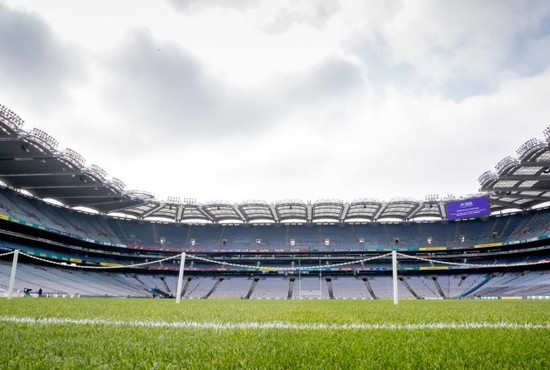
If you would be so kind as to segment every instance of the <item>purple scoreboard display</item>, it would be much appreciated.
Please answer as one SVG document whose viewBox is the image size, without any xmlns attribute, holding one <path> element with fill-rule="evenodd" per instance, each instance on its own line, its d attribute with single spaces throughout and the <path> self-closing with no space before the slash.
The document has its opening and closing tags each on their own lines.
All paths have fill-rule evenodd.
<svg viewBox="0 0 550 370">
<path fill-rule="evenodd" d="M 448 220 L 455 220 L 460 219 L 477 217 L 486 216 L 490 214 L 490 206 L 488 197 L 479 197 L 481 198 L 476 198 L 450 202 L 446 204 L 447 216 Z"/>
</svg>

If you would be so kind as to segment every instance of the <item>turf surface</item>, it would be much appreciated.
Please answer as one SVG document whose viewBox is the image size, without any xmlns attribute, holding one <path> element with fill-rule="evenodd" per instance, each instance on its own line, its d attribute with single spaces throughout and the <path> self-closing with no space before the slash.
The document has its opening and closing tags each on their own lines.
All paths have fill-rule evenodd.
<svg viewBox="0 0 550 370">
<path fill-rule="evenodd" d="M 0 321 L 2 344 L 0 368 L 249 368 L 313 369 L 368 368 L 504 368 L 533 369 L 550 367 L 550 301 L 489 301 L 481 300 L 441 301 L 401 301 L 397 307 L 390 301 L 270 301 L 236 300 L 184 300 L 177 306 L 173 300 L 107 299 L 50 299 L 20 298 L 11 300 L 0 299 L 0 317 L 95 319 L 110 320 L 101 324 L 58 323 L 49 325 Z M 489 328 L 475 329 L 365 330 L 241 329 L 227 330 L 196 328 L 160 328 L 111 325 L 112 320 L 120 321 L 159 322 L 238 323 L 347 324 L 513 323 L 547 325 L 540 329 L 523 329 Z"/>
</svg>

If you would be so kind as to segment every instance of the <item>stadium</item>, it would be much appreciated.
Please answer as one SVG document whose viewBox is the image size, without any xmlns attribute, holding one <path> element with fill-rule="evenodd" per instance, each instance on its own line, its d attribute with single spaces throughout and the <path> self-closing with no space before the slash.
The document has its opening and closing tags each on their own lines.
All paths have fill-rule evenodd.
<svg viewBox="0 0 550 370">
<path fill-rule="evenodd" d="M 549 369 L 550 311 L 550 90 L 550 3 L 537 0 L 519 2 L 351 1 L 183 0 L 98 2 L 4 0 L 0 2 L 0 300 L 1 369 Z"/>
<path fill-rule="evenodd" d="M 436 364 L 447 367 L 505 366 L 545 367 L 550 289 L 550 208 L 550 127 L 544 131 L 545 140 L 531 139 L 520 146 L 515 157 L 507 157 L 479 177 L 480 193 L 442 199 L 432 195 L 422 201 L 402 197 L 383 202 L 373 199 L 316 201 L 285 200 L 271 204 L 260 200 L 234 204 L 218 201 L 201 204 L 192 199 L 157 200 L 149 191 L 126 190 L 123 181 L 110 177 L 98 166 L 85 166 L 85 159 L 72 149 L 58 150 L 56 140 L 38 128 L 26 132 L 22 118 L 7 108 L 1 106 L 0 227 L 0 293 L 5 297 L 0 318 L 3 336 L 10 339 L 13 325 L 27 329 L 15 331 L 36 349 L 31 361 L 39 366 L 87 367 L 112 366 L 114 360 L 124 367 L 258 367 L 262 368 L 317 367 L 424 367 Z M 151 355 L 125 344 L 119 352 L 109 339 L 114 330 L 127 343 L 144 343 Z M 2 359 L 8 367 L 29 366 L 29 359 L 23 355 Z M 361 348 L 372 353 L 382 342 L 392 346 L 375 356 L 347 355 Z M 438 335 L 452 335 L 454 345 L 435 346 Z M 510 339 L 517 351 L 502 357 L 503 341 Z M 79 343 L 72 349 L 52 357 L 46 354 L 68 348 L 67 337 Z M 494 332 L 494 348 L 481 343 L 487 334 Z M 327 355 L 327 344 L 338 340 L 341 347 Z M 16 341 L 8 340 L 8 351 L 18 353 Z M 415 350 L 406 349 L 410 340 L 420 341 Z M 165 339 L 153 344 L 148 339 L 152 334 Z M 349 339 L 348 332 L 364 339 L 359 343 Z M 432 351 L 434 347 L 446 355 L 435 358 Z M 317 337 L 314 344 L 301 335 Z M 441 303 L 418 306 L 420 301 Z M 87 327 L 99 334 L 86 335 Z M 187 340 L 178 339 L 182 330 Z M 482 307 L 471 302 L 486 302 Z M 480 355 L 473 349 L 484 348 Z"/>
<path fill-rule="evenodd" d="M 249 201 L 237 204 L 220 201 L 198 204 L 192 199 L 159 201 L 150 192 L 126 190 L 122 180 L 108 178 L 106 172 L 96 165 L 87 167 L 83 157 L 71 148 L 58 152 L 56 139 L 38 129 L 26 131 L 21 118 L 6 107 L 0 109 L 2 129 L 1 204 L 2 246 L 2 294 L 58 296 L 121 297 L 172 297 L 176 296 L 182 253 L 186 256 L 179 298 L 202 299 L 226 298 L 251 299 L 368 299 L 392 298 L 394 293 L 391 252 L 396 250 L 398 258 L 396 289 L 398 298 L 415 299 L 484 298 L 550 298 L 549 246 L 550 200 L 550 127 L 544 131 L 545 140 L 530 139 L 518 148 L 516 157 L 508 156 L 479 177 L 480 193 L 444 199 L 428 195 L 424 201 L 399 197 L 384 203 L 374 199 L 359 199 L 349 203 L 338 200 L 303 201 L 285 200 L 272 204 L 262 201 Z M 9 287 L 14 250 L 19 252 L 15 275 Z M 96 213 L 74 210 L 78 207 L 92 210 Z"/>
</svg>

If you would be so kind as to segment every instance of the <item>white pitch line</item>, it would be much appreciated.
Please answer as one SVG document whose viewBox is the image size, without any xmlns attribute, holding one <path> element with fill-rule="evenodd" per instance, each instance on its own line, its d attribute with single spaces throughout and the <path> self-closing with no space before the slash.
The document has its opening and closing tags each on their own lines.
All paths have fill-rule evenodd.
<svg viewBox="0 0 550 370">
<path fill-rule="evenodd" d="M 192 329 L 233 330 L 294 330 L 303 331 L 360 330 L 364 331 L 383 330 L 451 330 L 492 329 L 525 330 L 537 329 L 542 330 L 550 330 L 550 323 L 542 324 L 518 323 L 499 322 L 493 323 L 489 322 L 437 323 L 405 324 L 392 324 L 388 323 L 376 324 L 363 324 L 359 323 L 349 324 L 323 324 L 307 323 L 303 324 L 279 322 L 269 322 L 261 323 L 257 322 L 239 323 L 197 322 L 190 321 L 176 322 L 154 321 L 126 321 L 99 319 L 42 318 L 7 316 L 0 316 L 0 322 L 36 325 L 87 325 L 129 327 L 160 328 Z"/>
</svg>

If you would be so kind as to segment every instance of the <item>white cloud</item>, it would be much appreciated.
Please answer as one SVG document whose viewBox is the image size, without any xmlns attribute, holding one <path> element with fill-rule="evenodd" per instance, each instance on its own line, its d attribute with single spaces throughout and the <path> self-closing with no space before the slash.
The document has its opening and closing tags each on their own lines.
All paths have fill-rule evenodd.
<svg viewBox="0 0 550 370">
<path fill-rule="evenodd" d="M 550 93 L 548 6 L 545 2 L 515 3 L 441 2 L 291 2 L 237 2 L 228 8 L 219 2 L 141 2 L 135 7 L 123 1 L 109 8 L 106 3 L 87 4 L 84 8 L 58 0 L 50 3 L 30 1 L 5 3 L 0 14 L 12 22 L 0 22 L 0 27 L 16 30 L 25 43 L 1 36 L 0 78 L 3 83 L 3 103 L 55 137 L 134 188 L 149 190 L 163 198 L 169 195 L 235 201 L 256 198 L 272 201 L 284 198 L 316 199 L 412 196 L 420 198 L 432 193 L 460 195 L 477 191 L 477 177 L 533 136 L 540 136 L 550 114 L 546 100 Z M 33 69 L 24 69 L 26 52 L 30 52 Z"/>
<path fill-rule="evenodd" d="M 238 10 L 244 8 L 253 7 L 259 4 L 257 0 L 167 0 L 176 10 L 181 11 L 187 12 L 198 11 L 214 7 L 218 8 L 229 9 L 234 9 Z"/>
<path fill-rule="evenodd" d="M 434 93 L 439 93 L 458 100 L 474 95 L 489 93 L 496 90 L 501 80 L 529 69 L 519 63 L 522 43 L 540 43 L 548 33 L 548 19 L 550 15 L 550 7 L 547 3 L 539 1 L 524 2 L 518 3 L 465 1 L 467 2 L 407 1 L 383 14 L 381 19 L 365 25 L 364 36 L 359 33 L 354 48 L 368 52 L 364 55 L 366 65 L 373 63 L 374 73 L 395 73 L 394 84 L 406 82 L 409 87 L 415 88 L 420 85 Z M 540 73 L 540 61 L 531 60 L 526 63 L 536 63 Z M 392 80 L 392 76 L 387 76 L 384 81 Z"/>
<path fill-rule="evenodd" d="M 14 11 L 0 3 L 0 83 L 4 91 L 9 93 L 6 99 L 10 102 L 19 102 L 41 111 L 50 109 L 51 105 L 67 103 L 68 88 L 86 78 L 85 65 L 77 48 L 69 43 L 63 41 L 40 16 L 34 13 Z"/>
</svg>

